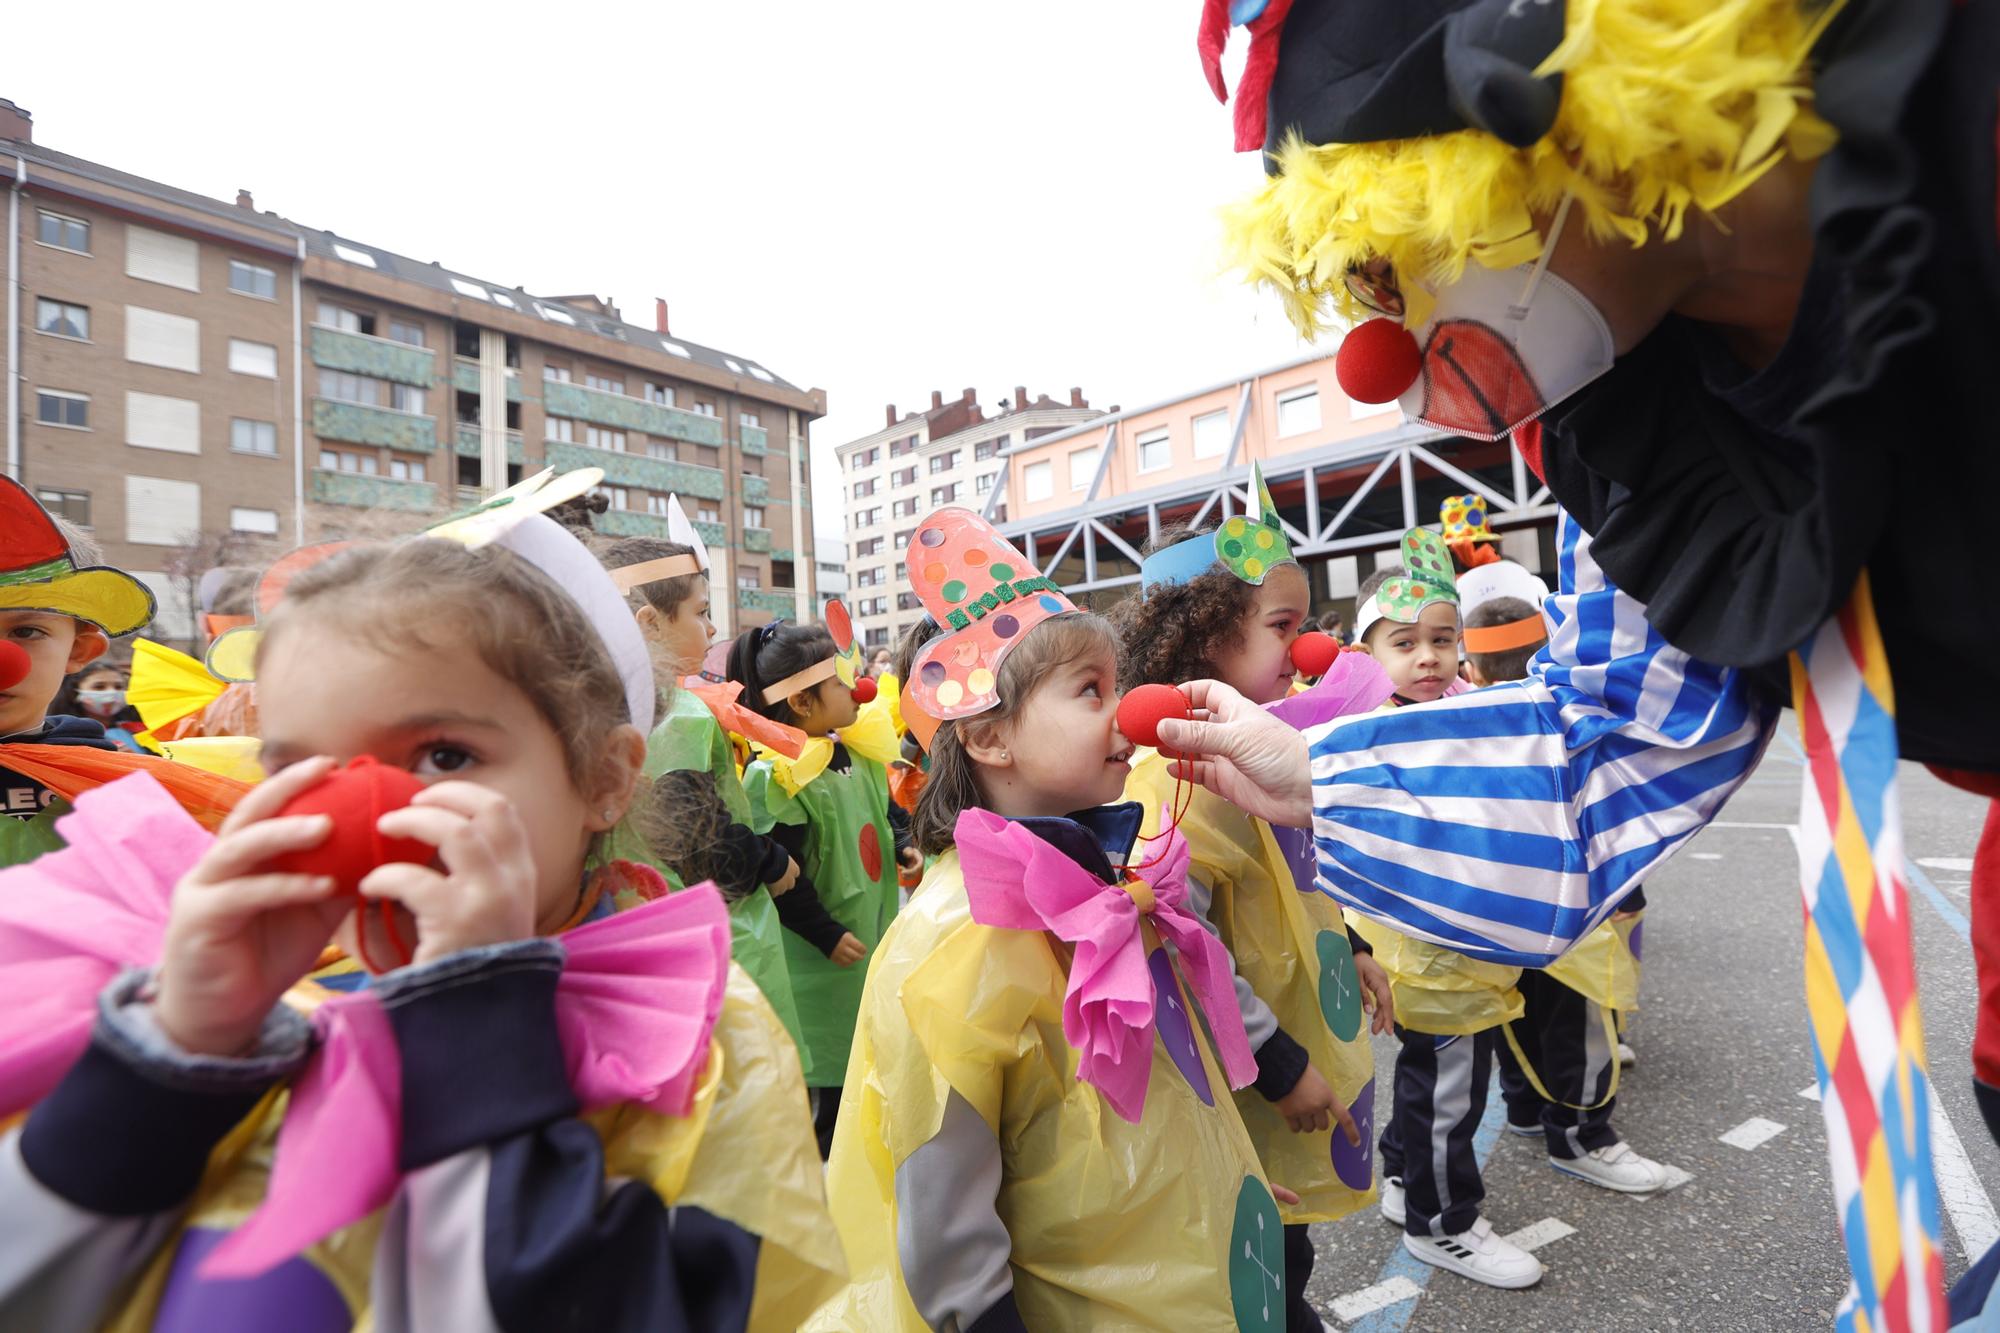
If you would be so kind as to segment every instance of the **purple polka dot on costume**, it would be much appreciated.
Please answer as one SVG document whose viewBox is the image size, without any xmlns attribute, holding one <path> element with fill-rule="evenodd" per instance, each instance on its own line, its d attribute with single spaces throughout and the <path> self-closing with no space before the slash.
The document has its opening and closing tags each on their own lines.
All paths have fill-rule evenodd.
<svg viewBox="0 0 2000 1333">
<path fill-rule="evenodd" d="M 966 591 L 966 585 L 962 580 L 954 579 L 943 584 L 940 592 L 945 599 L 954 603 L 964 598 Z"/>
<path fill-rule="evenodd" d="M 1375 1080 L 1371 1078 L 1352 1105 L 1350 1111 L 1359 1133 L 1359 1144 L 1350 1144 L 1344 1132 L 1336 1124 L 1331 1133 L 1331 1161 L 1338 1178 L 1353 1190 L 1366 1191 L 1373 1181 L 1373 1165 L 1375 1141 L 1372 1122 L 1375 1097 Z"/>
<path fill-rule="evenodd" d="M 1013 615 L 1002 614 L 995 617 L 991 623 L 992 630 L 996 637 L 1003 640 L 1010 639 L 1019 632 L 1019 622 Z"/>
<path fill-rule="evenodd" d="M 1043 610 L 1052 614 L 1063 612 L 1065 608 L 1061 600 L 1053 595 L 1043 594 L 1038 599 L 1038 603 Z"/>
<path fill-rule="evenodd" d="M 930 547 L 936 547 L 942 545 L 946 539 L 944 532 L 938 527 L 929 527 L 920 532 L 918 539 L 923 546 Z"/>
<path fill-rule="evenodd" d="M 940 684 L 947 678 L 948 672 L 946 666 L 941 662 L 933 660 L 924 664 L 919 673 L 923 683 L 934 688 Z"/>
<path fill-rule="evenodd" d="M 1635 960 L 1643 962 L 1643 936 L 1644 922 L 1641 920 L 1634 923 L 1627 941 L 1628 947 Z"/>
<path fill-rule="evenodd" d="M 1192 1089 L 1205 1105 L 1214 1106 L 1214 1100 L 1200 1052 L 1195 1043 L 1192 1026 L 1165 948 L 1156 948 L 1149 954 L 1147 966 L 1153 981 L 1156 1029 L 1167 1052 Z"/>
</svg>

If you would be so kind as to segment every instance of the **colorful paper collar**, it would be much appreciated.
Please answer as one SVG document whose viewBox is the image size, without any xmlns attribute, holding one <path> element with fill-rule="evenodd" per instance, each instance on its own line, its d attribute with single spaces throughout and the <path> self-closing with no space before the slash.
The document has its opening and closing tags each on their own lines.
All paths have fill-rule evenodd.
<svg viewBox="0 0 2000 1333">
<path fill-rule="evenodd" d="M 1156 586 L 1184 584 L 1207 572 L 1218 562 L 1244 582 L 1261 586 L 1271 569 L 1294 560 L 1287 536 L 1258 464 L 1252 464 L 1251 487 L 1259 502 L 1258 516 L 1234 516 L 1225 521 L 1216 532 L 1199 535 L 1148 555 L 1141 564 L 1142 589 L 1149 590 Z"/>
<path fill-rule="evenodd" d="M 853 635 L 851 617 L 840 600 L 832 599 L 825 605 L 824 622 L 834 642 L 835 653 L 766 687 L 762 692 L 763 703 L 771 705 L 800 691 L 811 689 L 826 679 L 837 677 L 845 687 L 852 688 L 860 675 L 862 666 L 860 648 Z M 772 622 L 766 629 L 774 628 L 782 620 Z"/>
<path fill-rule="evenodd" d="M 0 561 L 0 609 L 37 611 L 67 616 L 94 625 L 113 637 L 137 631 L 152 619 L 157 605 L 152 590 L 135 576 L 109 566 L 78 567 L 52 517 L 18 481 L 0 475 Z"/>
<path fill-rule="evenodd" d="M 1439 534 L 1420 527 L 1406 531 L 1401 544 L 1404 573 L 1385 580 L 1371 597 L 1357 609 L 1356 642 L 1362 641 L 1375 622 L 1385 619 L 1404 624 L 1416 624 L 1423 610 L 1434 604 L 1447 603 L 1457 608 L 1459 597 L 1450 554 Z"/>
<path fill-rule="evenodd" d="M 939 722 L 973 716 L 997 706 L 996 676 L 1005 655 L 1042 621 L 1079 610 L 1054 582 L 1044 576 L 981 516 L 963 507 L 947 507 L 931 513 L 917 528 L 904 555 L 911 588 L 945 632 L 927 643 L 914 660 L 900 700 L 905 721 L 928 751 Z"/>
</svg>

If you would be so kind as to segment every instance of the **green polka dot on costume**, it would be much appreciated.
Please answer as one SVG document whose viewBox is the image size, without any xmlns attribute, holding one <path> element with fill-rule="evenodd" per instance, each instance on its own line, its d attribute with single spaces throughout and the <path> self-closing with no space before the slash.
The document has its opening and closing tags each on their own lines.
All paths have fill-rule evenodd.
<svg viewBox="0 0 2000 1333">
<path fill-rule="evenodd" d="M 1003 562 L 995 562 L 990 567 L 990 571 L 995 581 L 1005 581 L 1011 579 L 1014 573 L 1011 565 Z"/>
<path fill-rule="evenodd" d="M 1243 544 L 1237 540 L 1232 539 L 1224 541 L 1221 545 L 1222 555 L 1232 559 L 1239 558 L 1243 552 Z"/>
<path fill-rule="evenodd" d="M 1286 1327 L 1284 1275 L 1285 1269 L 1281 1222 L 1274 1199 L 1256 1177 L 1246 1177 L 1239 1190 L 1228 1251 L 1228 1278 L 1232 1310 L 1238 1333 L 1278 1333 Z"/>
<path fill-rule="evenodd" d="M 961 580 L 954 579 L 945 583 L 941 589 L 942 596 L 947 600 L 954 603 L 963 599 L 967 591 L 965 583 Z"/>
</svg>

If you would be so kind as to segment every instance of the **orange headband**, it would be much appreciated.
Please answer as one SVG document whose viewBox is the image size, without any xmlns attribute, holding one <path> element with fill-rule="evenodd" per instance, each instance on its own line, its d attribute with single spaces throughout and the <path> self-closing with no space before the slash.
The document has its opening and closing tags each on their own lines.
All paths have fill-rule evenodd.
<svg viewBox="0 0 2000 1333">
<path fill-rule="evenodd" d="M 1548 633 L 1540 615 L 1491 627 L 1468 628 L 1463 631 L 1463 640 L 1466 651 L 1474 653 L 1497 653 L 1519 648 L 1545 641 Z"/>
<path fill-rule="evenodd" d="M 836 675 L 839 654 L 834 654 L 765 688 L 762 692 L 763 702 L 767 705 L 773 704 L 797 692 L 811 688 L 823 681 Z"/>
<path fill-rule="evenodd" d="M 639 587 L 651 583 L 702 571 L 699 561 L 694 554 L 679 554 L 633 564 L 610 571 L 613 582 L 622 594 Z"/>
</svg>

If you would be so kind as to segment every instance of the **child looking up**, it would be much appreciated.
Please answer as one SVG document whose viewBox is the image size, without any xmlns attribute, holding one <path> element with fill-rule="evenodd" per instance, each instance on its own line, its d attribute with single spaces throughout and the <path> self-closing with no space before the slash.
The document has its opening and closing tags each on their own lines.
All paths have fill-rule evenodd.
<svg viewBox="0 0 2000 1333">
<path fill-rule="evenodd" d="M 1301 1203 L 1281 1211 L 1286 1225 L 1287 1329 L 1309 1333 L 1321 1323 L 1304 1293 L 1315 1258 L 1307 1224 L 1343 1217 L 1372 1202 L 1372 1144 L 1355 1125 L 1373 1107 L 1373 1061 L 1363 1016 L 1364 998 L 1374 1010 L 1377 1032 L 1390 1027 L 1389 984 L 1358 936 L 1350 936 L 1338 905 L 1298 880 L 1272 829 L 1203 788 L 1181 789 L 1186 807 L 1175 826 L 1188 842 L 1190 903 L 1215 930 L 1235 961 L 1237 994 L 1259 1071 L 1255 1085 L 1236 1094 L 1239 1109 L 1267 1172 L 1299 1193 Z M 1310 590 L 1271 508 L 1230 521 L 1239 549 L 1254 549 L 1259 534 L 1272 538 L 1253 578 L 1218 543 L 1217 533 L 1168 528 L 1155 539 L 1140 570 L 1143 594 L 1117 604 L 1109 615 L 1121 637 L 1120 688 L 1218 678 L 1258 704 L 1273 704 L 1293 692 L 1292 649 L 1305 616 Z M 1173 816 L 1177 787 L 1164 756 L 1141 750 L 1125 794 L 1147 808 L 1143 833 L 1155 836 Z M 1254 477 L 1254 494 L 1265 495 L 1260 477 Z"/>
<path fill-rule="evenodd" d="M 708 887 L 671 897 L 647 866 L 597 862 L 596 848 L 645 794 L 639 776 L 654 694 L 635 626 L 606 578 L 574 538 L 522 505 L 493 546 L 429 539 L 351 549 L 299 574 L 262 628 L 257 673 L 266 780 L 208 841 L 141 776 L 90 794 L 65 824 L 74 842 L 59 878 L 30 865 L 7 872 L 0 896 L 90 885 L 121 901 L 175 875 L 157 968 L 126 972 L 105 989 L 90 1046 L 1 1147 L 0 1210 L 9 1239 L 0 1326 L 124 1325 L 300 1330 L 520 1327 L 791 1328 L 837 1281 L 791 1045 L 754 986 L 727 962 L 723 910 Z M 342 761 L 362 758 L 416 775 L 426 789 L 375 823 L 380 834 L 437 848 L 435 864 L 381 864 L 359 883 L 361 909 L 325 875 L 269 868 L 273 856 L 316 849 L 330 836 L 327 816 L 280 813 Z M 619 986 L 670 986 L 680 1003 L 635 1003 L 586 1023 L 563 984 L 588 942 L 611 936 L 634 962 Z M 306 1210 L 326 1224 L 225 1281 L 203 1273 L 239 1235 Z M 304 980 L 331 936 L 362 959 L 394 958 L 397 939 L 415 944 L 407 963 L 342 996 Z M 584 1091 L 639 1065 L 679 1093 L 657 1108 Z M 332 1099 L 343 1111 L 317 1142 L 275 1141 L 281 1121 L 307 1123 Z M 386 1198 L 355 1198 L 348 1181 L 381 1177 Z M 294 1005 L 347 1017 L 315 1031 Z"/>
<path fill-rule="evenodd" d="M 1115 635 L 1101 619 L 1082 614 L 977 514 L 947 507 L 922 522 L 907 553 L 912 583 L 944 632 L 915 658 L 903 700 L 906 722 L 924 737 L 932 767 L 914 816 L 919 849 L 938 858 L 877 950 L 867 982 L 828 1179 L 855 1282 L 807 1326 L 816 1330 L 1277 1328 L 1282 1317 L 1284 1261 L 1277 1211 L 1223 1076 L 1245 1083 L 1254 1073 L 1220 948 L 1184 909 L 1176 856 L 1125 872 L 1141 811 L 1118 800 L 1134 747 L 1117 731 Z M 1221 1061 L 1188 1009 L 1199 998 Z"/>
</svg>

